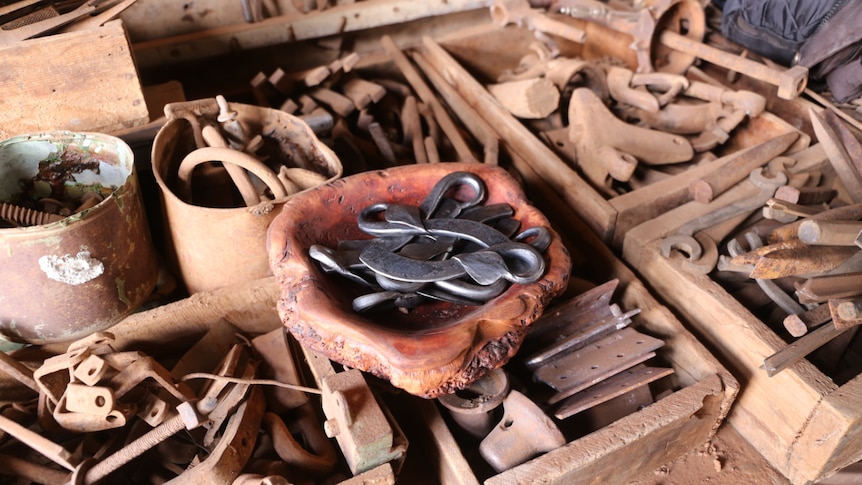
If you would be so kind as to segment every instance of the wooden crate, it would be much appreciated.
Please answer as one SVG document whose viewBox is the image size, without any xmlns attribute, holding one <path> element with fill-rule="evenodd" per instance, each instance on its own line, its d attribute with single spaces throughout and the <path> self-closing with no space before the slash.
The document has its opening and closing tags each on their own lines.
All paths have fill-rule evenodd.
<svg viewBox="0 0 862 485">
<path fill-rule="evenodd" d="M 331 44 L 336 52 L 344 39 L 351 43 L 350 49 L 361 53 L 370 47 L 362 45 L 364 33 L 384 30 L 395 37 L 400 32 L 407 36 L 443 34 L 488 21 L 488 10 L 495 0 L 449 0 L 442 2 L 417 2 L 410 0 L 370 0 L 339 2 L 316 2 L 317 8 L 311 7 L 306 12 L 294 6 L 290 0 L 275 0 L 279 5 L 278 12 L 257 22 L 244 22 L 241 4 L 231 0 L 214 0 L 198 3 L 179 3 L 172 0 L 150 0 L 136 3 L 121 16 L 128 25 L 136 58 L 141 67 L 146 68 L 193 61 L 290 43 L 302 47 L 291 51 L 304 51 L 320 54 L 324 44 Z M 507 4 L 513 5 L 522 0 L 503 0 Z M 303 41 L 316 41 L 319 45 L 303 44 Z M 291 56 L 304 56 L 304 52 L 292 52 Z M 315 2 L 305 2 L 309 7 Z"/>
<path fill-rule="evenodd" d="M 27 40 L 0 47 L 0 77 L 3 83 L 3 94 L 0 98 L 0 139 L 33 132 L 52 130 L 86 131 L 110 133 L 146 124 L 150 119 L 132 52 L 121 21 L 115 20 L 97 28 Z"/>
<path fill-rule="evenodd" d="M 709 276 L 688 271 L 680 254 L 667 259 L 660 254 L 660 239 L 678 228 L 683 222 L 711 209 L 709 205 L 690 202 L 632 230 L 626 236 L 623 248 L 623 257 L 668 305 L 680 314 L 699 338 L 710 347 L 741 383 L 741 390 L 727 420 L 776 468 L 795 484 L 812 483 L 862 458 L 862 377 L 858 376 L 839 386 L 808 360 L 804 360 L 771 377 L 761 367 L 765 358 L 788 345 L 780 336 Z M 815 166 L 826 163 L 825 154 L 818 144 L 793 156 L 804 165 Z M 714 202 L 720 204 L 749 189 L 741 184 Z"/>
<path fill-rule="evenodd" d="M 507 145 L 516 155 L 526 159 L 550 188 L 560 195 L 604 242 L 616 250 L 620 249 L 626 233 L 638 225 L 684 202 L 682 197 L 667 195 L 681 188 L 685 189 L 694 178 L 703 176 L 701 170 L 710 170 L 705 166 L 681 172 L 658 183 L 635 189 L 615 197 L 608 197 L 598 192 L 558 150 L 574 153 L 574 147 L 565 140 L 554 140 L 562 147 L 553 147 L 552 143 L 541 140 L 524 124 L 499 106 L 479 81 L 493 82 L 501 72 L 516 68 L 521 57 L 526 54 L 532 41 L 532 32 L 516 26 L 499 27 L 490 24 L 482 32 L 439 42 L 447 52 L 461 64 L 461 69 L 447 69 L 440 73 L 497 132 L 501 143 Z M 811 136 L 790 123 L 766 110 L 761 115 L 748 119 L 731 133 L 730 139 L 718 149 L 718 155 L 723 156 L 757 145 L 777 135 L 790 132 L 797 133 L 798 139 L 788 148 L 789 153 L 809 147 Z M 579 57 L 582 51 L 561 39 L 557 39 L 564 56 Z M 799 104 L 807 105 L 805 101 L 799 100 Z"/>
<path fill-rule="evenodd" d="M 641 308 L 641 312 L 634 320 L 635 328 L 664 340 L 667 345 L 658 353 L 675 371 L 674 377 L 678 390 L 654 403 L 548 453 L 485 480 L 485 484 L 624 484 L 653 471 L 706 442 L 714 433 L 731 407 L 738 390 L 738 382 L 682 324 L 668 309 L 656 300 L 640 280 L 602 242 L 528 166 L 518 163 L 517 167 L 534 202 L 549 217 L 553 226 L 562 234 L 573 256 L 573 280 L 584 279 L 599 283 L 618 277 L 620 284 L 613 299 L 624 309 Z M 432 446 L 430 452 L 439 466 L 440 484 L 475 484 L 480 482 L 434 402 L 421 402 L 421 413 L 428 425 Z"/>
<path fill-rule="evenodd" d="M 811 482 L 861 458 L 859 412 L 851 403 L 859 400 L 858 378 L 839 387 L 807 361 L 770 379 L 760 367 L 765 358 L 787 344 L 709 278 L 694 276 L 683 269 L 678 261 L 668 261 L 659 254 L 657 239 L 677 228 L 704 206 L 696 202 L 660 207 L 650 203 L 654 188 L 646 187 L 606 200 L 590 189 L 581 189 L 583 180 L 560 159 L 548 156 L 557 169 L 541 175 L 606 243 L 623 255 L 662 300 L 670 304 L 706 344 L 715 346 L 722 360 L 742 383 L 742 390 L 729 421 L 780 471 L 796 483 Z M 826 162 L 820 146 L 810 147 L 809 125 L 801 115 L 810 104 L 802 99 L 777 104 L 772 93 L 758 91 L 767 96 L 769 106 L 783 107 L 784 118 L 767 113 L 749 121 L 735 132 L 725 150 L 729 153 L 754 145 L 788 131 L 797 131 L 801 137 L 789 151 L 804 164 Z M 475 75 L 491 79 L 518 55 L 508 52 L 501 58 L 491 54 L 500 45 L 520 45 L 503 39 L 518 34 L 516 29 L 507 28 L 481 38 L 461 39 L 456 43 L 444 44 Z M 500 130 L 502 140 L 523 156 L 548 153 L 530 140 L 526 150 L 524 141 L 505 136 Z M 667 187 L 687 187 L 691 179 L 684 173 L 668 179 Z M 449 72 L 448 80 L 463 92 L 470 82 L 458 73 Z M 713 66 L 705 66 L 717 78 L 723 78 L 725 73 Z M 751 90 L 757 85 L 744 85 Z"/>
</svg>

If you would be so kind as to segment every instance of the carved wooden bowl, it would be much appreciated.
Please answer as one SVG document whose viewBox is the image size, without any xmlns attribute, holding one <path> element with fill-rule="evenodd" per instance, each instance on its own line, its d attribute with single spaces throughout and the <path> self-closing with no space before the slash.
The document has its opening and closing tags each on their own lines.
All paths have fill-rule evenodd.
<svg viewBox="0 0 862 485">
<path fill-rule="evenodd" d="M 431 398 L 465 388 L 488 371 L 503 365 L 517 352 L 530 324 L 539 317 L 550 300 L 566 289 L 571 268 L 571 257 L 543 214 L 527 202 L 520 186 L 506 171 L 498 167 L 472 163 L 438 163 L 405 166 L 353 175 L 299 194 L 287 202 L 269 228 L 267 242 L 270 265 L 281 289 L 278 310 L 284 325 L 301 343 L 339 363 L 371 373 L 414 395 Z M 368 205 L 383 202 L 418 205 L 442 177 L 454 171 L 469 171 L 479 176 L 487 186 L 487 204 L 507 203 L 514 208 L 514 217 L 521 222 L 521 229 L 537 226 L 549 227 L 553 236 L 551 244 L 543 254 L 546 264 L 545 276 L 531 284 L 514 284 L 495 298 L 478 307 L 441 302 L 428 303 L 406 312 L 396 310 L 359 314 L 352 309 L 351 302 L 357 296 L 368 293 L 368 289 L 335 274 L 325 273 L 309 255 L 308 248 L 316 243 L 333 249 L 340 240 L 371 238 L 357 226 L 357 215 Z"/>
</svg>

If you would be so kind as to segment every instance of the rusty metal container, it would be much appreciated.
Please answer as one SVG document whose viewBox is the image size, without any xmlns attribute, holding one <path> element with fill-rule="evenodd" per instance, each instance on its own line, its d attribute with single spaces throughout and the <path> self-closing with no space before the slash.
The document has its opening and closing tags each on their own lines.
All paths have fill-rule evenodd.
<svg viewBox="0 0 862 485">
<path fill-rule="evenodd" d="M 201 145 L 200 135 L 201 127 L 208 125 L 218 126 L 219 107 L 215 99 L 203 99 L 169 104 L 166 108 L 167 121 L 155 137 L 152 153 L 153 171 L 160 190 L 165 238 L 165 251 L 169 266 L 181 279 L 189 293 L 213 290 L 234 284 L 255 280 L 271 275 L 266 249 L 266 233 L 270 224 L 285 202 L 295 194 L 264 201 L 252 206 L 231 205 L 229 201 L 233 185 L 216 183 L 211 179 L 195 179 L 192 199 L 183 196 L 179 186 L 178 170 L 185 156 Z M 229 103 L 247 133 L 263 135 L 263 157 L 273 166 L 310 166 L 328 182 L 342 176 L 342 164 L 334 152 L 321 142 L 309 126 L 301 119 L 279 110 L 239 103 Z"/>
<path fill-rule="evenodd" d="M 56 131 L 18 136 L 0 142 L 0 202 L 29 206 L 42 197 L 60 198 L 76 204 L 86 192 L 98 192 L 105 198 L 94 206 L 48 224 L 13 227 L 7 222 L 0 230 L 0 335 L 10 342 L 39 344 L 70 341 L 110 327 L 132 312 L 151 295 L 158 277 L 157 259 L 151 239 L 131 150 L 122 140 L 105 134 Z"/>
</svg>

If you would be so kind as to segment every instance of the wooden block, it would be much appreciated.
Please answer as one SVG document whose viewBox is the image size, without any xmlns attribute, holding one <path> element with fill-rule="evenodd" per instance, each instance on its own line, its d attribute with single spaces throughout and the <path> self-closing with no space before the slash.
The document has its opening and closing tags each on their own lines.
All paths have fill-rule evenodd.
<svg viewBox="0 0 862 485">
<path fill-rule="evenodd" d="M 309 90 L 308 94 L 314 99 L 319 102 L 327 105 L 338 114 L 342 116 L 349 116 L 352 112 L 356 110 L 356 107 L 350 99 L 338 93 L 327 88 L 319 87 Z"/>
<path fill-rule="evenodd" d="M 369 102 L 378 103 L 386 94 L 386 89 L 382 86 L 373 82 L 361 78 L 355 77 L 345 81 L 342 85 L 342 90 L 345 95 L 352 99 L 359 99 L 364 97 L 368 98 Z M 354 100 L 358 108 L 363 109 L 368 105 L 361 106 Z"/>
<path fill-rule="evenodd" d="M 500 104 L 516 117 L 528 119 L 540 119 L 546 117 L 559 108 L 560 93 L 556 86 L 546 78 L 542 77 L 487 85 L 488 90 Z"/>
<path fill-rule="evenodd" d="M 92 131 L 110 133 L 145 124 L 149 121 L 149 114 L 134 61 L 122 22 L 116 19 L 99 28 L 38 38 L 0 47 L 0 70 L 4 92 L 0 99 L 0 138 L 7 138 L 25 133 L 51 130 Z"/>
<path fill-rule="evenodd" d="M 222 0 L 187 4 L 170 0 L 153 0 L 138 3 L 137 8 L 130 9 L 125 15 L 134 26 L 136 43 L 136 58 L 140 66 L 149 67 L 227 54 L 238 44 L 245 50 L 317 38 L 322 43 L 328 40 L 340 41 L 344 34 L 427 19 L 433 20 L 437 17 L 452 14 L 475 12 L 487 15 L 489 0 L 449 0 L 445 2 L 417 2 L 413 0 L 367 0 L 309 12 L 285 11 L 283 15 L 267 18 L 260 22 L 248 23 L 242 21 L 239 2 Z M 447 29 L 452 31 L 463 28 L 463 24 L 451 22 L 447 25 L 437 26 L 436 30 Z M 201 30 L 190 32 L 187 17 L 191 14 Z"/>
</svg>

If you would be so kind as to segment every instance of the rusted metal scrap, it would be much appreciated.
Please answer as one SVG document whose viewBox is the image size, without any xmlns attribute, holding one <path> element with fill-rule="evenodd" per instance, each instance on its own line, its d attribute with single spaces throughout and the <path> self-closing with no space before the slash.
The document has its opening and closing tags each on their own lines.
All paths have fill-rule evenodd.
<svg viewBox="0 0 862 485">
<path fill-rule="evenodd" d="M 804 91 L 808 80 L 808 69 L 798 65 L 788 69 L 777 68 L 744 58 L 702 42 L 706 29 L 703 7 L 697 2 L 685 0 L 659 0 L 636 5 L 629 9 L 608 6 L 593 0 L 566 0 L 558 4 L 559 11 L 572 17 L 596 23 L 632 38 L 631 46 L 637 54 L 637 68 L 639 72 L 649 72 L 656 70 L 681 73 L 697 58 L 776 86 L 778 96 L 784 99 L 794 99 Z"/>
<path fill-rule="evenodd" d="M 758 285 L 774 308 L 764 320 L 780 320 L 792 344 L 765 359 L 763 367 L 770 377 L 821 348 L 828 348 L 831 357 L 822 359 L 825 365 L 834 366 L 852 340 L 860 321 L 856 311 L 856 298 L 862 294 L 862 285 L 858 276 L 862 268 L 862 253 L 855 242 L 862 227 L 858 220 L 862 215 L 859 204 L 849 204 L 837 198 L 839 192 L 823 186 L 811 199 L 799 199 L 803 190 L 774 191 L 775 198 L 767 198 L 763 204 L 763 222 L 773 221 L 766 231 L 747 230 L 742 238 L 730 235 L 727 244 L 728 256 L 720 256 L 717 277 L 725 279 L 728 272 L 743 275 Z M 834 145 L 827 153 L 833 159 L 839 151 L 838 146 Z M 788 194 L 793 201 L 781 200 Z M 839 160 L 844 169 L 851 166 Z M 750 227 L 755 227 L 755 222 L 749 221 Z M 834 138 L 829 143 L 838 143 Z"/>
<path fill-rule="evenodd" d="M 350 53 L 328 64 L 303 71 L 289 72 L 279 69 L 268 76 L 260 74 L 252 81 L 252 91 L 261 106 L 274 107 L 307 119 L 321 137 L 329 139 L 343 158 L 352 160 L 354 166 L 346 167 L 348 173 L 405 164 L 456 160 L 475 161 L 474 150 L 475 141 L 464 138 L 455 122 L 406 56 L 389 37 L 383 36 L 380 41 L 396 67 L 394 73 L 378 69 L 367 75 L 363 70 L 362 57 L 355 53 Z M 318 125 L 314 120 L 327 120 Z"/>
<path fill-rule="evenodd" d="M 539 320 L 534 332 L 525 342 L 527 352 L 517 360 L 529 370 L 533 380 L 547 385 L 555 391 L 542 401 L 552 409 L 555 418 L 562 420 L 671 374 L 673 370 L 640 365 L 657 356 L 655 352 L 665 344 L 661 341 L 629 327 L 632 318 L 639 313 L 639 308 L 625 313 L 611 300 L 617 281 L 612 280 L 581 295 L 548 316 Z"/>
<path fill-rule="evenodd" d="M 41 394 L 39 413 L 57 420 L 36 419 L 34 405 L 28 412 L 14 413 L 5 407 L 0 416 L 0 429 L 9 439 L 5 449 L 13 453 L 21 447 L 30 451 L 17 458 L 0 457 L 0 461 L 10 464 L 0 474 L 24 477 L 44 483 L 96 483 L 123 473 L 130 477 L 140 474 L 171 483 L 199 483 L 206 480 L 225 484 L 261 469 L 252 457 L 274 455 L 273 463 L 289 464 L 289 469 L 271 469 L 267 476 L 292 481 L 343 475 L 337 452 L 324 433 L 324 420 L 308 399 L 296 397 L 295 392 L 321 392 L 300 385 L 297 371 L 279 366 L 275 359 L 292 359 L 289 343 L 282 331 L 259 337 L 253 347 L 238 343 L 232 326 L 218 324 L 180 360 L 173 373 L 166 370 L 158 361 L 138 351 L 114 352 L 111 333 L 98 333 L 69 345 L 68 351 L 48 358 L 33 372 L 11 357 L 4 358 L 4 368 L 24 384 Z M 406 442 L 401 433 L 395 433 L 389 455 L 374 454 L 375 462 L 363 458 L 380 440 L 355 426 L 368 424 L 352 400 L 337 402 L 348 407 L 345 416 L 359 421 L 338 421 L 342 432 L 369 446 L 359 447 L 363 470 L 403 459 Z M 280 379 L 257 379 L 258 360 L 250 348 L 260 348 L 276 366 L 262 375 Z M 269 401 L 261 385 L 285 387 L 292 397 Z M 227 349 L 221 362 L 209 373 L 213 349 Z M 302 444 L 294 439 L 286 425 L 304 430 Z M 271 438 L 260 443 L 261 429 Z M 65 441 L 53 441 L 46 436 L 63 436 Z M 274 449 L 267 451 L 265 445 L 272 442 Z M 57 424 L 65 429 L 58 435 Z M 47 459 L 50 465 L 36 464 Z"/>
</svg>

